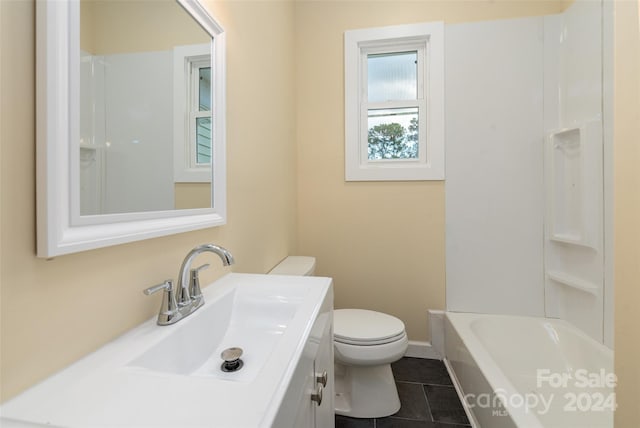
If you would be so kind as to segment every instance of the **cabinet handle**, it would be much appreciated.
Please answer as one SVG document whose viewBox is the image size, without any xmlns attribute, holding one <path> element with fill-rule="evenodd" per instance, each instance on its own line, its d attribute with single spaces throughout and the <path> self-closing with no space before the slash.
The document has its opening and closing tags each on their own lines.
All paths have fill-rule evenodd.
<svg viewBox="0 0 640 428">
<path fill-rule="evenodd" d="M 313 394 L 311 394 L 311 401 L 312 401 L 316 402 L 318 406 L 320 406 L 322 402 L 323 394 L 323 386 L 318 384 L 316 392 Z"/>
<path fill-rule="evenodd" d="M 328 377 L 327 371 L 326 370 L 321 373 L 316 373 L 316 381 L 322 385 L 324 387 L 326 387 L 327 383 Z"/>
</svg>

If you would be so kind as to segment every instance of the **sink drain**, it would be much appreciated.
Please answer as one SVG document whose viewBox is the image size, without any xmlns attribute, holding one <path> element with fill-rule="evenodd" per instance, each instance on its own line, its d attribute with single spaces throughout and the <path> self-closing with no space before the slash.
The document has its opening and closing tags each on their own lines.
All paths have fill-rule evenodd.
<svg viewBox="0 0 640 428">
<path fill-rule="evenodd" d="M 243 353 L 242 349 L 238 347 L 232 347 L 226 349 L 221 353 L 221 357 L 224 361 L 221 366 L 221 370 L 224 372 L 234 372 L 240 370 L 243 366 L 243 362 L 240 358 Z"/>
</svg>

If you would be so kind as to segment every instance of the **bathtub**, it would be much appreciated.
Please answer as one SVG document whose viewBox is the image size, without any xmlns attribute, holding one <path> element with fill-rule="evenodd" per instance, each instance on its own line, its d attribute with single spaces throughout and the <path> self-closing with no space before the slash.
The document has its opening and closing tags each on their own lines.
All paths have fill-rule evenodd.
<svg viewBox="0 0 640 428">
<path fill-rule="evenodd" d="M 482 428 L 566 428 L 613 427 L 613 411 L 615 407 L 613 363 L 613 352 L 563 320 L 514 316 L 447 312 L 445 323 L 445 361 L 459 393 L 463 397 L 468 414 L 475 425 Z"/>
</svg>

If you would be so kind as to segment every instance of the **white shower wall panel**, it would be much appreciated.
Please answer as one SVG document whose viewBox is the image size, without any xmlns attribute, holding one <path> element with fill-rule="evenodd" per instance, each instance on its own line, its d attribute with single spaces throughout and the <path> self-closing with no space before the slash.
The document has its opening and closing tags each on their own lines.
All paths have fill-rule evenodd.
<svg viewBox="0 0 640 428">
<path fill-rule="evenodd" d="M 602 83 L 603 61 L 602 57 L 603 19 L 609 19 L 603 13 L 601 1 L 577 0 L 563 14 L 545 17 L 545 92 L 544 127 L 547 138 L 546 159 L 547 219 L 545 223 L 545 282 L 546 316 L 566 319 L 598 341 L 604 341 L 604 314 L 606 305 L 612 306 L 612 302 L 604 301 L 604 253 L 603 152 L 603 98 Z M 569 229 L 561 220 L 561 214 L 571 213 L 573 225 Z M 563 140 L 562 136 L 572 135 L 571 149 Z M 568 172 L 573 172 L 573 177 L 567 181 Z M 571 229 L 569 234 L 561 233 Z M 611 346 L 610 339 L 605 342 Z"/>
<path fill-rule="evenodd" d="M 173 158 L 173 117 L 172 102 L 173 98 L 172 51 L 104 55 L 105 75 L 106 171 L 106 213 L 166 210 L 174 209 Z"/>
<path fill-rule="evenodd" d="M 80 176 L 80 215 L 93 215 L 103 213 L 104 199 L 104 143 L 105 139 L 104 118 L 104 62 L 102 56 L 93 56 L 81 50 L 80 63 L 80 154 L 79 170 Z"/>
<path fill-rule="evenodd" d="M 453 311 L 544 316 L 543 263 L 542 233 L 543 229 L 543 18 L 521 19 L 451 25 L 446 27 L 446 184 L 446 251 L 447 309 Z"/>
</svg>

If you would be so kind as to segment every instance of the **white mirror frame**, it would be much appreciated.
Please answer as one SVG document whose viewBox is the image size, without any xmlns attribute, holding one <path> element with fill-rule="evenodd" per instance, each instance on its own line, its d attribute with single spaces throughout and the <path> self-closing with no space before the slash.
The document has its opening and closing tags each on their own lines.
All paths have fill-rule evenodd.
<svg viewBox="0 0 640 428">
<path fill-rule="evenodd" d="M 225 92 L 225 32 L 197 0 L 176 0 L 212 37 L 212 57 L 214 61 L 214 124 L 213 147 L 212 208 L 177 210 L 86 216 L 79 216 L 79 186 L 73 182 L 72 177 L 78 177 L 79 137 L 79 0 L 38 0 L 36 7 L 36 156 L 37 216 L 37 256 L 46 258 L 119 244 L 222 225 L 226 223 Z"/>
</svg>

